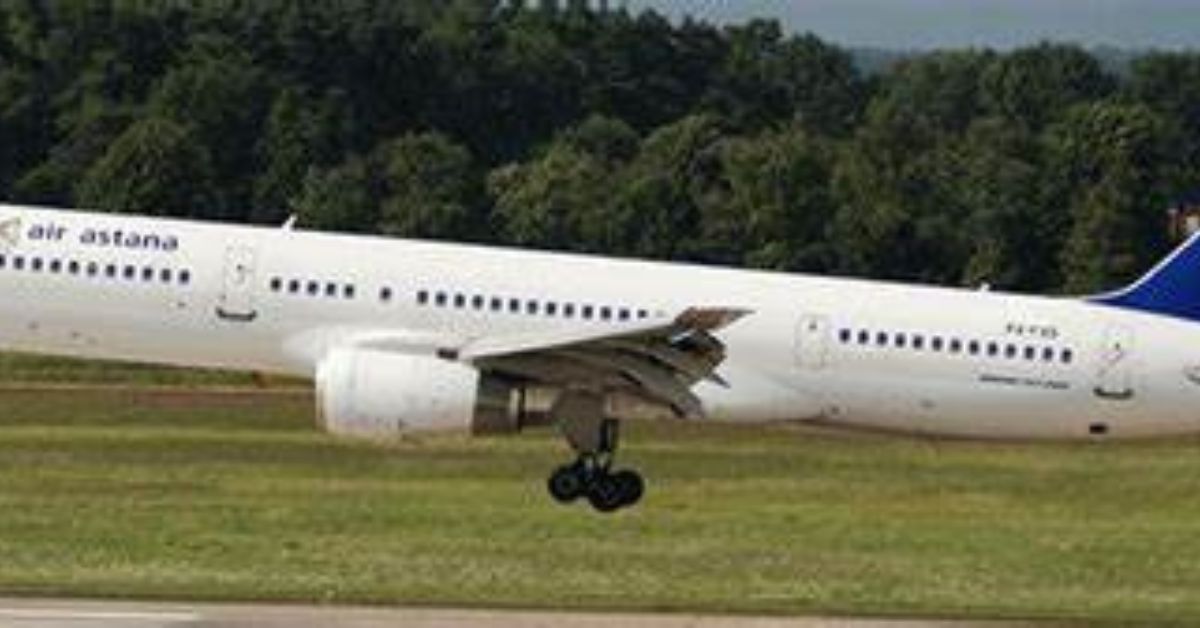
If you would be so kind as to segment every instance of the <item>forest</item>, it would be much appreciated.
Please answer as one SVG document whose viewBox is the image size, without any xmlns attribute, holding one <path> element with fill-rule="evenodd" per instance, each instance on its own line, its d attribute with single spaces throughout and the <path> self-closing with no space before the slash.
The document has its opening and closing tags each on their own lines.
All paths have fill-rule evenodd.
<svg viewBox="0 0 1200 628">
<path fill-rule="evenodd" d="M 302 228 L 478 242 L 694 262 L 1056 293 L 1086 293 L 1119 285 L 1142 272 L 1169 247 L 1166 211 L 1200 191 L 1200 52 L 1146 52 L 1118 75 L 1082 47 L 1049 42 L 1012 51 L 952 50 L 913 55 L 879 72 L 860 72 L 850 51 L 811 35 L 788 33 L 769 20 L 724 27 L 630 11 L 588 0 L 0 0 L 0 197 L 10 202 L 272 225 L 296 215 Z"/>
</svg>

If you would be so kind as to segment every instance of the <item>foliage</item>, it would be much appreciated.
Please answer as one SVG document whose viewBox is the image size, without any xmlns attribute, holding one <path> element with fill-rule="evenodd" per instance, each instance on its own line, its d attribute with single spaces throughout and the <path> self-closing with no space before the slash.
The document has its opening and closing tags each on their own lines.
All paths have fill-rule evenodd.
<svg viewBox="0 0 1200 628">
<path fill-rule="evenodd" d="M 1048 43 L 1004 53 L 984 50 L 945 51 L 909 56 L 871 78 L 859 75 L 849 53 L 812 35 L 792 35 L 770 20 L 720 27 L 689 19 L 674 23 L 653 12 L 633 13 L 612 3 L 498 0 L 342 0 L 181 3 L 168 0 L 28 0 L 0 5 L 0 197 L 19 202 L 276 224 L 295 212 L 309 228 L 466 240 L 786 270 L 826 271 L 939 283 L 1069 292 L 1110 288 L 1138 273 L 1164 252 L 1164 209 L 1200 185 L 1200 54 L 1183 52 L 1145 54 L 1120 78 L 1079 47 Z"/>
</svg>

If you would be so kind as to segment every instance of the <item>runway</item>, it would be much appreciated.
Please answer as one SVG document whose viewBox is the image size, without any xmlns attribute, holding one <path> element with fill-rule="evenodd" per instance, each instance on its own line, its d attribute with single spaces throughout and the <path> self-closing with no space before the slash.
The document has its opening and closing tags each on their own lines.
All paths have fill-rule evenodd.
<svg viewBox="0 0 1200 628">
<path fill-rule="evenodd" d="M 376 628 L 399 626 L 407 628 L 796 628 L 915 628 L 927 626 L 1014 626 L 1010 623 L 817 618 L 719 617 L 691 615 L 612 614 L 435 609 L 425 609 L 231 604 L 149 603 L 79 600 L 46 600 L 0 599 L 0 627 L 9 628 Z"/>
</svg>

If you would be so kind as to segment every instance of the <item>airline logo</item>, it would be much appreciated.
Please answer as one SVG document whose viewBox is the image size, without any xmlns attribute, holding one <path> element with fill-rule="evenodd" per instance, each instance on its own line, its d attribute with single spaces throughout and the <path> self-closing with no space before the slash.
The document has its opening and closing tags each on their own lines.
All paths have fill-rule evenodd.
<svg viewBox="0 0 1200 628">
<path fill-rule="evenodd" d="M 66 243 L 73 242 L 86 247 L 113 248 L 151 252 L 172 253 L 180 249 L 180 240 L 175 234 L 148 232 L 124 227 L 68 226 L 51 222 L 33 224 L 24 228 L 20 219 L 0 222 L 0 240 L 9 240 L 9 246 L 15 246 L 23 239 L 39 243 Z"/>
<path fill-rule="evenodd" d="M 20 218 L 13 218 L 9 219 L 0 220 L 0 251 L 7 252 L 17 247 L 20 243 L 23 231 L 22 226 L 22 222 Z"/>
</svg>

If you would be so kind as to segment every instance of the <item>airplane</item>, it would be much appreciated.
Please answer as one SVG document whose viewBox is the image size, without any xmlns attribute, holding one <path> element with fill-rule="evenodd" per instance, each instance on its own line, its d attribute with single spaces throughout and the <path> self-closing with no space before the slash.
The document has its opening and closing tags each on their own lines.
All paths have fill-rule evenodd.
<svg viewBox="0 0 1200 628">
<path fill-rule="evenodd" d="M 286 374 L 313 379 L 319 424 L 333 434 L 374 438 L 450 429 L 501 434 L 547 423 L 556 424 L 575 454 L 546 481 L 551 496 L 562 504 L 582 501 L 607 514 L 638 503 L 646 488 L 641 474 L 615 466 L 624 398 L 684 419 L 735 422 L 806 421 L 821 426 L 980 439 L 1096 440 L 1177 435 L 1200 432 L 1200 352 L 1200 235 L 1190 239 L 1140 280 L 1118 292 L 1083 298 L 1047 297 L 455 244 L 309 232 L 294 227 L 264 228 L 0 204 L 0 292 L 7 296 L 0 322 L 0 348 L 35 353 Z M 551 400 L 544 412 L 534 412 L 534 398 L 549 391 Z"/>
</svg>

